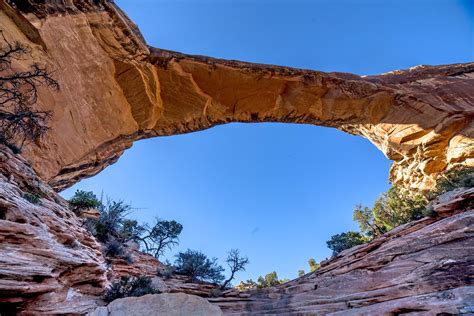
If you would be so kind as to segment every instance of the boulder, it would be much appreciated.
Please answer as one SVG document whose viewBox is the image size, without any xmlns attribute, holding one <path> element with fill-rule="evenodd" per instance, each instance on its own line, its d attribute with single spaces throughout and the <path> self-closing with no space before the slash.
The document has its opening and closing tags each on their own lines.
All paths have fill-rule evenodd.
<svg viewBox="0 0 474 316">
<path fill-rule="evenodd" d="M 223 314 L 218 306 L 210 304 L 207 300 L 197 296 L 180 293 L 165 293 L 163 294 L 151 294 L 139 297 L 131 297 L 119 299 L 112 302 L 106 307 L 99 307 L 93 312 L 88 315 L 90 316 L 145 316 L 143 315 L 152 316 L 218 316 Z"/>
</svg>

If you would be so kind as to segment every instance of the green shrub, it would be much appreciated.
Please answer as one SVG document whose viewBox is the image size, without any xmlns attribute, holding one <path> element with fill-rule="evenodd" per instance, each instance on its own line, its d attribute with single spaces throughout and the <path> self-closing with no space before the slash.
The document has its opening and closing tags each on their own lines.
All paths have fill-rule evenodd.
<svg viewBox="0 0 474 316">
<path fill-rule="evenodd" d="M 175 264 L 177 273 L 191 277 L 191 281 L 194 282 L 198 281 L 211 282 L 217 284 L 221 283 L 225 278 L 222 273 L 224 270 L 221 266 L 217 264 L 217 258 L 208 259 L 206 255 L 199 251 L 194 251 L 189 249 L 185 252 L 181 252 L 176 255 L 176 259 Z"/>
<path fill-rule="evenodd" d="M 327 241 L 327 247 L 333 251 L 334 256 L 338 254 L 342 251 L 368 242 L 368 238 L 358 232 L 349 231 L 344 233 L 333 235 L 329 241 Z"/>
<path fill-rule="evenodd" d="M 360 231 L 369 237 L 374 238 L 379 236 L 398 226 L 423 217 L 423 213 L 428 202 L 421 194 L 415 193 L 397 186 L 394 186 L 384 193 L 377 200 L 372 208 L 364 207 L 360 205 L 355 208 L 353 215 L 353 219 L 359 223 Z"/>
<path fill-rule="evenodd" d="M 89 191 L 77 190 L 74 195 L 69 201 L 69 205 L 72 211 L 79 215 L 80 211 L 83 210 L 91 208 L 98 208 L 101 204 L 101 203 L 93 192 Z"/>
<path fill-rule="evenodd" d="M 313 272 L 319 269 L 320 267 L 320 263 L 317 263 L 315 259 L 314 258 L 310 258 L 308 261 L 308 264 L 310 268 L 310 272 Z"/>
<path fill-rule="evenodd" d="M 100 216 L 95 225 L 95 236 L 98 240 L 102 242 L 106 242 L 112 239 L 120 239 L 120 232 L 122 225 L 125 220 L 125 216 L 129 214 L 131 210 L 131 207 L 122 201 L 112 201 L 108 200 L 106 204 L 101 204 L 99 208 Z"/>
<path fill-rule="evenodd" d="M 242 281 L 237 285 L 234 287 L 236 288 L 240 291 L 242 292 L 245 291 L 257 288 L 257 283 L 255 282 L 251 279 L 250 279 L 246 281 Z"/>
<path fill-rule="evenodd" d="M 104 255 L 109 258 L 119 258 L 124 259 L 127 263 L 132 263 L 133 261 L 130 255 L 127 251 L 123 244 L 115 240 L 114 240 L 107 242 L 107 243 L 105 247 L 105 251 Z"/>
<path fill-rule="evenodd" d="M 474 167 L 459 166 L 451 169 L 443 173 L 439 178 L 434 188 L 429 192 L 428 197 L 429 200 L 433 200 L 438 196 L 446 192 L 451 191 L 457 188 L 463 187 L 470 188 L 474 187 Z"/>
<path fill-rule="evenodd" d="M 41 201 L 40 199 L 41 199 L 39 195 L 35 193 L 25 192 L 22 195 L 22 197 L 32 204 L 39 205 Z"/>
<path fill-rule="evenodd" d="M 167 264 L 162 268 L 158 268 L 157 271 L 157 276 L 158 276 L 166 280 L 170 279 L 172 275 L 176 272 L 176 267 L 172 266 L 171 264 Z"/>
<path fill-rule="evenodd" d="M 257 288 L 265 288 L 278 285 L 285 283 L 289 281 L 289 279 L 284 279 L 280 280 L 278 277 L 277 273 L 274 271 L 270 273 L 265 275 L 264 277 L 260 276 L 258 277 L 257 282 Z"/>
<path fill-rule="evenodd" d="M 115 282 L 107 289 L 104 297 L 104 301 L 109 302 L 120 298 L 129 297 L 137 297 L 142 296 L 148 294 L 159 294 L 160 292 L 152 286 L 152 282 L 150 277 L 142 276 L 138 277 L 122 277 L 119 281 Z"/>
</svg>

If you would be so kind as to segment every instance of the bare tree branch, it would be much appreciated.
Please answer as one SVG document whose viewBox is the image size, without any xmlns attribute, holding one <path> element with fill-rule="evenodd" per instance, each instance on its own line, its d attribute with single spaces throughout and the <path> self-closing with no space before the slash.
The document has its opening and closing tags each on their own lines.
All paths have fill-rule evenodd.
<svg viewBox="0 0 474 316">
<path fill-rule="evenodd" d="M 31 108 L 37 103 L 38 97 L 38 87 L 45 86 L 54 90 L 59 90 L 59 83 L 49 75 L 51 74 L 43 67 L 37 64 L 30 65 L 29 69 L 25 71 L 20 71 L 13 69 L 12 64 L 13 60 L 19 60 L 30 52 L 30 48 L 19 42 L 11 42 L 7 40 L 2 30 L 0 30 L 1 39 L 0 50 L 0 142 L 19 152 L 25 142 L 38 140 L 46 134 L 48 130 L 47 122 L 51 117 L 51 112 L 47 111 L 36 111 Z"/>
</svg>

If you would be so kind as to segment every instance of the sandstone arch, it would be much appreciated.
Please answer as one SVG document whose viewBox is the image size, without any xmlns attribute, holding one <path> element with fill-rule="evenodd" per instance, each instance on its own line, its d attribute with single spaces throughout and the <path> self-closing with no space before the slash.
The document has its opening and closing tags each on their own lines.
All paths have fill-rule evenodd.
<svg viewBox="0 0 474 316">
<path fill-rule="evenodd" d="M 345 73 L 328 73 L 189 55 L 148 47 L 136 27 L 113 3 L 106 1 L 71 1 L 61 4 L 49 0 L 42 4 L 29 1 L 1 1 L 1 27 L 9 37 L 28 42 L 33 48 L 32 59 L 54 67 L 63 90 L 55 95 L 44 90 L 39 106 L 53 111 L 52 133 L 45 142 L 28 147 L 25 153 L 37 172 L 58 190 L 70 186 L 82 178 L 95 174 L 116 160 L 136 139 L 190 132 L 230 122 L 286 122 L 311 124 L 332 127 L 367 138 L 393 161 L 390 178 L 394 182 L 421 189 L 428 189 L 440 172 L 457 164 L 472 165 L 474 156 L 474 63 L 439 66 L 421 66 L 376 76 L 361 76 Z"/>
<path fill-rule="evenodd" d="M 0 0 L 0 27 L 8 38 L 24 42 L 32 47 L 31 58 L 14 66 L 20 67 L 35 61 L 53 68 L 62 90 L 55 94 L 42 89 L 38 107 L 53 111 L 52 129 L 47 139 L 24 148 L 25 159 L 0 146 L 0 237 L 1 270 L 0 287 L 0 304 L 8 309 L 21 305 L 25 314 L 84 313 L 96 307 L 108 281 L 107 270 L 99 245 L 69 210 L 66 203 L 43 179 L 58 191 L 100 171 L 112 163 L 137 139 L 189 132 L 229 122 L 293 122 L 329 126 L 366 137 L 395 162 L 390 176 L 394 182 L 424 189 L 429 188 L 439 172 L 458 164 L 473 165 L 474 63 L 431 67 L 427 66 L 376 76 L 363 77 L 351 74 L 319 72 L 186 55 L 148 47 L 135 26 L 113 3 L 107 0 Z M 327 262 L 316 272 L 263 292 L 233 293 L 211 300 L 229 314 L 330 312 L 353 313 L 409 312 L 460 313 L 469 312 L 473 301 L 472 279 L 465 277 L 474 274 L 472 253 L 473 193 L 471 188 L 444 199 L 436 208 L 439 216 L 420 220 L 395 229 L 370 243 L 350 250 Z M 22 195 L 25 190 L 41 193 L 42 205 L 30 204 Z M 139 260 L 143 266 L 134 266 L 129 272 L 155 274 L 156 267 Z M 181 291 L 196 291 L 186 286 Z"/>
</svg>

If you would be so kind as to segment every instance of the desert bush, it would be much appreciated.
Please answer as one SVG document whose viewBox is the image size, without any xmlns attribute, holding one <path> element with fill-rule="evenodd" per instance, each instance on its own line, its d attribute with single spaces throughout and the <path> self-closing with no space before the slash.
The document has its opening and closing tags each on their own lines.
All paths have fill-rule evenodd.
<svg viewBox="0 0 474 316">
<path fill-rule="evenodd" d="M 234 287 L 236 288 L 240 291 L 246 291 L 257 288 L 257 283 L 255 282 L 251 279 L 250 279 L 246 281 L 242 281 L 237 285 Z"/>
<path fill-rule="evenodd" d="M 360 206 L 356 206 L 353 215 L 354 220 L 358 222 L 361 232 L 370 238 L 375 238 L 398 226 L 423 217 L 423 213 L 428 202 L 422 194 L 415 193 L 397 186 L 393 186 L 378 199 L 371 208 Z"/>
<path fill-rule="evenodd" d="M 428 199 L 431 200 L 435 199 L 438 196 L 446 192 L 451 191 L 457 188 L 463 187 L 470 188 L 474 187 L 474 167 L 458 166 L 447 171 L 442 174 L 438 179 L 435 186 L 428 194 Z"/>
<path fill-rule="evenodd" d="M 171 278 L 171 277 L 176 271 L 176 267 L 175 267 L 170 264 L 166 264 L 163 268 L 158 268 L 157 271 L 157 276 L 158 276 L 166 280 Z"/>
<path fill-rule="evenodd" d="M 116 252 L 123 250 L 126 252 L 124 245 L 129 241 L 137 242 L 143 246 L 145 252 L 152 254 L 157 258 L 166 250 L 178 244 L 178 236 L 182 230 L 182 225 L 174 221 L 168 221 L 157 219 L 153 228 L 146 225 L 141 225 L 135 220 L 125 218 L 132 210 L 131 206 L 121 201 L 115 201 L 108 199 L 105 203 L 97 199 L 96 195 L 92 192 L 82 191 L 78 190 L 73 197 L 69 201 L 71 209 L 77 212 L 83 209 L 93 207 L 97 208 L 100 214 L 98 219 L 92 219 L 88 218 L 83 221 L 83 226 L 91 232 L 96 238 L 100 242 L 107 245 L 105 249 L 107 257 L 121 256 Z M 132 260 L 128 254 L 124 254 L 122 257 L 128 261 Z"/>
<path fill-rule="evenodd" d="M 222 295 L 223 291 L 224 290 L 220 287 L 216 287 L 216 288 L 211 289 L 210 293 L 211 297 L 220 297 Z"/>
<path fill-rule="evenodd" d="M 125 218 L 131 211 L 131 207 L 127 204 L 122 201 L 113 201 L 109 200 L 105 203 L 103 203 L 99 206 L 100 216 L 95 225 L 95 236 L 98 240 L 102 242 L 106 242 L 112 239 L 120 239 L 120 232 L 123 223 L 126 219 Z"/>
<path fill-rule="evenodd" d="M 358 232 L 349 231 L 344 233 L 333 235 L 329 241 L 327 241 L 327 247 L 333 251 L 333 256 L 337 255 L 342 251 L 353 247 L 359 245 L 366 243 L 369 240 L 365 236 Z"/>
<path fill-rule="evenodd" d="M 39 205 L 41 201 L 40 199 L 41 199 L 39 195 L 35 193 L 25 192 L 22 195 L 22 197 L 32 204 Z"/>
<path fill-rule="evenodd" d="M 318 264 L 314 258 L 310 258 L 308 261 L 309 269 L 310 267 L 310 272 L 313 272 L 320 268 L 320 264 L 319 262 Z M 298 276 L 300 277 L 306 274 L 305 270 L 298 270 Z"/>
<path fill-rule="evenodd" d="M 142 276 L 138 277 L 123 277 L 118 281 L 114 282 L 106 291 L 104 297 L 104 301 L 109 302 L 120 298 L 129 297 L 137 297 L 142 296 L 148 294 L 159 294 L 160 292 L 152 286 L 152 282 L 150 277 Z"/>
<path fill-rule="evenodd" d="M 264 277 L 260 276 L 257 280 L 257 288 L 265 288 L 278 285 L 285 283 L 289 281 L 289 279 L 279 279 L 277 273 L 274 271 L 270 273 L 265 275 Z"/>
<path fill-rule="evenodd" d="M 155 223 L 151 228 L 147 225 L 143 226 L 140 235 L 137 239 L 143 244 L 145 252 L 146 252 L 152 255 L 156 258 L 158 258 L 163 254 L 166 249 L 170 249 L 178 244 L 179 240 L 178 238 L 182 231 L 183 227 L 181 224 L 173 220 L 169 221 L 156 218 Z"/>
<path fill-rule="evenodd" d="M 317 263 L 315 259 L 314 258 L 310 258 L 308 261 L 308 264 L 310 268 L 310 272 L 313 272 L 319 269 L 320 267 L 320 263 Z"/>
<path fill-rule="evenodd" d="M 176 255 L 176 259 L 175 264 L 177 273 L 191 277 L 192 282 L 202 281 L 207 282 L 211 282 L 216 284 L 220 284 L 224 279 L 224 275 L 221 273 L 225 270 L 221 266 L 217 264 L 217 258 L 208 259 L 206 255 L 201 252 L 188 249 L 186 252 L 181 252 Z"/>
<path fill-rule="evenodd" d="M 125 254 L 125 250 L 122 244 L 114 240 L 106 244 L 105 255 L 108 257 L 121 257 Z"/>
<path fill-rule="evenodd" d="M 101 204 L 100 200 L 98 200 L 96 196 L 93 192 L 89 191 L 77 190 L 74 195 L 69 201 L 69 203 L 70 209 L 79 215 L 80 211 L 83 210 L 93 208 L 98 208 Z"/>
</svg>

